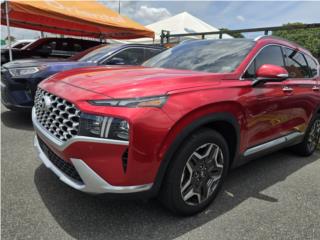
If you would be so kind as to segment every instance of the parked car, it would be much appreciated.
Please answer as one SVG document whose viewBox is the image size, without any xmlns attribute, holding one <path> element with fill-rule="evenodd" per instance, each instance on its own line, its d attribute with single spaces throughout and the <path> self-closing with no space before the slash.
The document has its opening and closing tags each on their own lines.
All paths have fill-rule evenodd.
<svg viewBox="0 0 320 240">
<path fill-rule="evenodd" d="M 164 48 L 158 46 L 137 44 L 125 44 L 121 45 L 118 44 L 114 45 L 101 45 L 91 48 L 72 57 L 66 60 L 58 59 L 32 59 L 12 61 L 2 66 L 1 79 L 1 98 L 2 102 L 8 109 L 15 110 L 30 110 L 33 105 L 34 96 L 38 83 L 50 76 L 58 72 L 70 69 L 78 68 L 86 66 L 111 65 L 139 65 L 150 58 L 164 50 Z"/>
<path fill-rule="evenodd" d="M 34 144 L 43 163 L 55 173 L 61 181 L 75 189 L 89 193 L 141 194 L 145 197 L 153 197 L 158 195 L 163 203 L 174 212 L 185 215 L 195 214 L 205 209 L 218 194 L 230 168 L 238 166 L 250 160 L 280 149 L 290 147 L 297 153 L 303 156 L 309 156 L 315 151 L 320 135 L 320 117 L 319 64 L 309 51 L 287 41 L 270 37 L 264 37 L 255 40 L 241 39 L 211 40 L 202 40 L 181 44 L 152 58 L 141 66 L 125 67 L 112 69 L 103 67 L 75 69 L 56 74 L 40 84 L 36 94 L 32 117 L 36 133 Z"/>
<path fill-rule="evenodd" d="M 21 49 L 12 49 L 13 60 L 29 58 L 47 58 L 51 57 L 58 58 L 56 57 L 63 58 L 67 58 L 73 55 L 78 52 L 80 52 L 92 47 L 101 44 L 97 41 L 79 39 L 71 38 L 41 38 L 28 45 Z M 9 49 L 5 48 L 1 50 L 1 64 L 4 64 L 10 61 L 9 58 Z"/>
<path fill-rule="evenodd" d="M 21 49 L 31 43 L 35 41 L 35 39 L 26 39 L 22 40 L 18 40 L 14 42 L 11 44 L 11 48 L 20 49 Z M 5 46 L 0 48 L 5 49 L 9 49 L 9 45 L 7 45 Z"/>
</svg>

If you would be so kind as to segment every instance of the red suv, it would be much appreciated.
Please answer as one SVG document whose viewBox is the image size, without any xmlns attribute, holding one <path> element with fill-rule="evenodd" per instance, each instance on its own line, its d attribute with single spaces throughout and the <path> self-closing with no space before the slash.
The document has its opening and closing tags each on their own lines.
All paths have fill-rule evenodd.
<svg viewBox="0 0 320 240">
<path fill-rule="evenodd" d="M 40 84 L 36 94 L 33 112 L 33 121 L 36 132 L 35 143 L 40 159 L 66 184 L 80 191 L 97 194 L 107 193 L 128 194 L 139 193 L 147 197 L 158 195 L 164 204 L 172 210 L 180 214 L 189 215 L 200 211 L 210 204 L 217 194 L 230 168 L 238 166 L 252 159 L 283 148 L 290 147 L 300 155 L 307 156 L 314 152 L 320 136 L 320 112 L 319 65 L 317 61 L 307 50 L 287 41 L 270 37 L 263 37 L 255 40 L 241 39 L 213 40 L 202 40 L 183 43 L 148 60 L 143 66 L 91 67 L 66 71 L 56 74 Z"/>
</svg>

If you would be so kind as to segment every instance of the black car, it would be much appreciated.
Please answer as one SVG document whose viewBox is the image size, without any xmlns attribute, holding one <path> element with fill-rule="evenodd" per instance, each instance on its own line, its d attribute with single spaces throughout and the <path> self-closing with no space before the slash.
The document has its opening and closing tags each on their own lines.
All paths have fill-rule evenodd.
<svg viewBox="0 0 320 240">
<path fill-rule="evenodd" d="M 33 102 L 35 91 L 39 82 L 52 75 L 58 72 L 87 66 L 110 65 L 140 65 L 145 61 L 163 51 L 163 47 L 151 45 L 133 44 L 127 44 L 123 45 L 102 45 L 94 47 L 83 52 L 79 53 L 68 59 L 29 59 L 13 61 L 3 65 L 1 69 L 1 101 L 8 109 L 15 110 L 28 110 L 33 106 Z"/>
<path fill-rule="evenodd" d="M 30 58 L 44 58 L 53 57 L 66 58 L 71 56 L 77 53 L 98 45 L 102 43 L 96 41 L 79 39 L 71 38 L 41 38 L 28 45 L 21 49 L 12 48 L 12 52 L 13 60 L 19 59 Z M 9 49 L 4 47 L 1 51 L 1 64 L 5 64 L 5 63 L 9 62 Z"/>
<path fill-rule="evenodd" d="M 11 48 L 20 49 L 24 48 L 25 47 L 29 44 L 30 44 L 36 40 L 33 39 L 24 39 L 22 40 L 18 40 L 12 43 L 11 44 Z M 0 47 L 4 49 L 5 48 L 9 49 L 9 44 L 8 44 L 4 46 L 2 46 Z"/>
</svg>

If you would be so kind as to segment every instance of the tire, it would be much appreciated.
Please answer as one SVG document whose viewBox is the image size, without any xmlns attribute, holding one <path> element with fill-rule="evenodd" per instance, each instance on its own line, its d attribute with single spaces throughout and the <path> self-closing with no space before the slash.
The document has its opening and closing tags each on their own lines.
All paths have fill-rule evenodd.
<svg viewBox="0 0 320 240">
<path fill-rule="evenodd" d="M 291 148 L 293 152 L 301 156 L 308 156 L 312 155 L 315 151 L 319 143 L 320 137 L 320 114 L 317 114 L 316 116 L 311 122 L 306 132 L 304 139 L 300 144 L 296 145 Z"/>
<path fill-rule="evenodd" d="M 163 204 L 172 211 L 180 215 L 189 216 L 201 212 L 215 199 L 227 174 L 229 166 L 229 149 L 226 141 L 221 134 L 214 130 L 208 128 L 204 128 L 190 135 L 187 140 L 182 144 L 177 152 L 172 159 L 167 171 L 160 193 L 160 199 Z M 193 188 L 193 194 L 188 194 L 191 193 Z"/>
</svg>

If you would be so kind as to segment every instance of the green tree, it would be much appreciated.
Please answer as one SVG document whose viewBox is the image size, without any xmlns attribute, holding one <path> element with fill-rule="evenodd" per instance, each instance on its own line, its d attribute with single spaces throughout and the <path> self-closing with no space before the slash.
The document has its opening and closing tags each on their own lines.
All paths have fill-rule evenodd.
<svg viewBox="0 0 320 240">
<path fill-rule="evenodd" d="M 243 37 L 245 36 L 240 33 L 228 33 L 229 35 L 235 38 L 245 38 Z M 222 31 L 229 31 L 229 29 L 227 28 L 222 28 L 218 30 Z"/>
<path fill-rule="evenodd" d="M 320 28 L 311 28 L 307 29 L 299 29 L 285 30 L 281 30 L 273 31 L 272 35 L 280 37 L 297 43 L 303 47 L 309 50 L 313 55 L 319 59 L 320 59 Z M 302 23 L 289 23 L 284 25 L 285 26 L 299 26 L 304 24 Z"/>
</svg>

